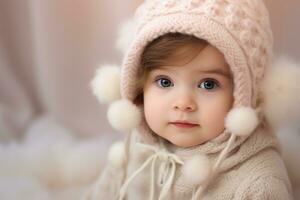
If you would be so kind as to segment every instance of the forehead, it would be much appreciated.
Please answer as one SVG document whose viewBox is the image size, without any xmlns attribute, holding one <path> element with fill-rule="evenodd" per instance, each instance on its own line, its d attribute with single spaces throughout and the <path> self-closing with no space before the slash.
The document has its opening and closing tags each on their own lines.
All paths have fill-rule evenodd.
<svg viewBox="0 0 300 200">
<path fill-rule="evenodd" d="M 217 49 L 214 47 L 210 45 L 206 47 L 201 51 L 199 53 L 196 57 L 187 63 L 183 64 L 182 63 L 182 62 L 177 65 L 171 65 L 159 66 L 154 69 L 160 70 L 175 71 L 179 69 L 186 71 L 188 70 L 192 73 L 196 73 L 200 72 L 205 73 L 210 73 L 219 74 L 227 77 L 230 78 L 232 77 L 230 68 L 225 59 L 223 54 Z"/>
</svg>

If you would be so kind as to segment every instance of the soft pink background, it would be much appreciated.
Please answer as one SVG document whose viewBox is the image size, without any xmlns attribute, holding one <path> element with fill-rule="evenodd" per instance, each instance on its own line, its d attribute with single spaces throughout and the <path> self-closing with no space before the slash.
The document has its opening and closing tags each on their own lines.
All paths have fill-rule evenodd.
<svg viewBox="0 0 300 200">
<path fill-rule="evenodd" d="M 5 160 L 0 166 L 0 196 L 7 192 L 11 195 L 19 194 L 23 199 L 22 188 L 16 188 L 20 183 L 20 177 L 9 177 L 10 184 L 1 177 L 10 171 L 14 174 L 25 169 L 29 160 L 22 160 L 22 152 L 27 150 L 40 151 L 33 148 L 39 143 L 43 144 L 56 141 L 45 148 L 41 155 L 47 158 L 55 157 L 58 165 L 53 165 L 51 160 L 38 167 L 44 170 L 43 174 L 50 174 L 54 177 L 58 176 L 55 170 L 61 168 L 61 164 L 70 159 L 70 153 L 77 159 L 74 165 L 66 170 L 73 172 L 72 178 L 80 180 L 91 174 L 99 174 L 105 162 L 107 150 L 112 141 L 123 136 L 117 133 L 108 125 L 106 114 L 107 107 L 98 103 L 90 89 L 89 84 L 99 64 L 120 64 L 122 59 L 122 53 L 115 48 L 115 43 L 119 26 L 124 21 L 133 15 L 133 11 L 142 0 L 0 0 L 0 139 L 1 161 Z M 275 40 L 275 55 L 288 54 L 297 61 L 300 61 L 300 50 L 298 37 L 300 33 L 300 0 L 277 1 L 273 0 L 265 0 L 270 11 Z M 288 165 L 291 179 L 294 185 L 295 197 L 300 198 L 299 150 L 300 136 L 299 129 L 298 134 L 290 135 L 283 133 L 279 134 L 286 150 L 285 157 Z M 66 149 L 70 141 L 68 134 L 85 137 L 90 136 L 99 136 L 98 139 L 91 138 L 92 143 L 82 141 L 75 144 L 71 152 L 58 151 L 54 156 L 47 150 L 57 143 L 65 142 Z M 76 187 L 73 190 L 62 188 L 65 193 L 60 190 L 53 192 L 54 197 L 50 198 L 59 200 L 80 199 L 83 190 Z M 33 140 L 34 144 L 15 146 L 16 138 L 26 138 L 25 135 L 29 137 L 29 141 Z M 42 181 L 28 173 L 24 187 L 30 187 L 31 179 Z M 85 163 L 86 168 L 75 168 Z M 31 194 L 39 193 L 38 189 Z M 31 160 L 38 163 L 39 159 Z M 48 180 L 42 180 L 44 185 Z"/>
<path fill-rule="evenodd" d="M 0 5 L 0 115 L 6 131 L 13 135 L 21 135 L 34 119 L 42 115 L 51 115 L 60 123 L 69 128 L 79 135 L 96 135 L 114 132 L 109 126 L 105 115 L 107 107 L 99 104 L 91 93 L 89 83 L 97 66 L 102 63 L 121 63 L 122 55 L 115 47 L 118 27 L 122 22 L 132 15 L 135 8 L 142 1 L 138 0 L 113 0 L 109 1 L 99 0 L 48 0 L 43 1 L 37 0 L 1 0 Z M 271 15 L 271 19 L 275 37 L 275 50 L 277 54 L 289 54 L 297 60 L 300 56 L 300 49 L 298 39 L 300 32 L 300 0 L 288 0 L 282 1 L 266 0 Z"/>
</svg>

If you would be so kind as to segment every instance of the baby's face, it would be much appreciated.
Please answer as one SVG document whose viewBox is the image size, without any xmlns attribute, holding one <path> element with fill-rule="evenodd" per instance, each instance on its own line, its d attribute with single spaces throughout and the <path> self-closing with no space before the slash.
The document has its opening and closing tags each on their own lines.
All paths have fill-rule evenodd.
<svg viewBox="0 0 300 200">
<path fill-rule="evenodd" d="M 179 66 L 162 66 L 151 71 L 148 76 L 144 88 L 144 109 L 146 121 L 151 129 L 158 135 L 164 138 L 175 145 L 182 147 L 189 147 L 201 144 L 214 138 L 221 134 L 224 129 L 224 120 L 226 115 L 231 108 L 233 103 L 233 85 L 229 67 L 226 62 L 222 53 L 212 46 L 208 45 L 193 60 L 186 64 Z"/>
</svg>

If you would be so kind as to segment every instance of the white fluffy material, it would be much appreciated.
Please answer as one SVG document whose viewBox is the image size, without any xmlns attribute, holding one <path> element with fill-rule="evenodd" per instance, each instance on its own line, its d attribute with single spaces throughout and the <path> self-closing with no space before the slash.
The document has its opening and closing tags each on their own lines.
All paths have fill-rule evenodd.
<svg viewBox="0 0 300 200">
<path fill-rule="evenodd" d="M 61 126 L 52 119 L 48 117 L 43 117 L 34 121 L 23 140 L 19 142 L 0 143 L 0 199 L 13 199 L 34 200 L 32 199 L 46 200 L 48 192 L 52 194 L 49 199 L 66 200 L 71 200 L 81 199 L 81 195 L 88 185 L 97 179 L 104 167 L 108 147 L 112 143 L 112 139 L 106 138 L 99 138 L 83 139 L 79 141 L 71 131 Z M 82 193 L 67 192 L 70 188 L 74 188 Z M 57 194 L 53 194 L 53 189 L 57 190 Z"/>
<path fill-rule="evenodd" d="M 225 126 L 230 133 L 235 135 L 238 136 L 247 136 L 251 134 L 257 126 L 258 124 L 258 118 L 256 114 L 255 110 L 249 107 L 240 107 L 236 108 L 233 108 L 227 115 L 225 121 Z"/>
<path fill-rule="evenodd" d="M 113 166 L 117 168 L 118 168 L 122 167 L 125 163 L 125 146 L 124 142 L 120 141 L 113 144 L 109 150 L 108 157 L 108 162 Z"/>
<path fill-rule="evenodd" d="M 122 99 L 112 103 L 109 107 L 107 114 L 109 122 L 116 130 L 123 131 L 128 132 L 126 131 L 131 131 L 138 126 L 141 120 L 141 112 L 139 108 L 130 101 L 126 99 Z"/>
<path fill-rule="evenodd" d="M 281 126 L 292 127 L 296 127 L 300 128 L 300 88 L 300 64 L 298 64 L 286 57 L 282 57 L 275 61 L 273 65 L 267 70 L 263 86 L 263 94 L 265 103 L 263 108 L 267 119 L 273 128 L 278 128 L 278 130 Z"/>
<path fill-rule="evenodd" d="M 103 160 L 104 155 L 99 152 L 104 149 L 102 149 L 103 143 L 100 138 L 96 139 L 92 139 L 86 140 L 78 143 L 67 150 L 61 159 L 65 159 L 61 164 L 61 170 L 62 176 L 66 185 L 83 185 L 89 183 L 93 180 L 99 175 L 101 169 L 103 169 Z"/>
<path fill-rule="evenodd" d="M 116 100 L 121 98 L 120 89 L 120 67 L 112 65 L 105 65 L 97 69 L 96 74 L 92 81 L 91 80 L 91 85 L 93 93 L 98 99 L 101 103 L 110 103 Z"/>
<path fill-rule="evenodd" d="M 134 38 L 135 31 L 136 27 L 134 20 L 130 19 L 121 24 L 120 27 L 118 35 L 118 38 L 116 44 L 117 49 L 118 49 L 123 53 L 125 54 Z"/>
<path fill-rule="evenodd" d="M 208 178 L 211 173 L 212 168 L 211 165 L 210 161 L 207 156 L 203 154 L 199 154 L 186 161 L 184 165 L 183 166 L 182 171 L 185 181 L 191 183 L 189 184 L 198 185 L 204 182 Z"/>
<path fill-rule="evenodd" d="M 49 200 L 51 199 L 46 186 L 41 182 L 31 177 L 25 176 L 6 176 L 8 177 L 1 176 L 0 181 L 0 199 L 3 200 Z"/>
<path fill-rule="evenodd" d="M 103 147 L 106 141 L 103 141 L 99 138 L 87 139 L 79 141 L 74 137 L 74 133 L 60 126 L 50 119 L 44 118 L 36 122 L 35 125 L 30 128 L 24 143 L 20 145 L 23 149 L 24 159 L 30 163 L 28 167 L 33 175 L 39 179 L 51 185 L 60 186 L 83 185 L 89 183 L 95 179 L 100 172 L 101 168 L 103 168 L 105 155 L 99 152 L 103 152 Z"/>
</svg>

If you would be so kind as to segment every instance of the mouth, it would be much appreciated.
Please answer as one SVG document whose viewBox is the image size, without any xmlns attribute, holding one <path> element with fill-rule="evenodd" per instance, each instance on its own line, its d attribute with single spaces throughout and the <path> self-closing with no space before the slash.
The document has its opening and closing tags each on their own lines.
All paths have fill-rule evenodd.
<svg viewBox="0 0 300 200">
<path fill-rule="evenodd" d="M 193 128 L 199 126 L 198 124 L 192 122 L 186 121 L 174 121 L 176 122 L 171 122 L 169 123 L 179 128 Z"/>
</svg>

